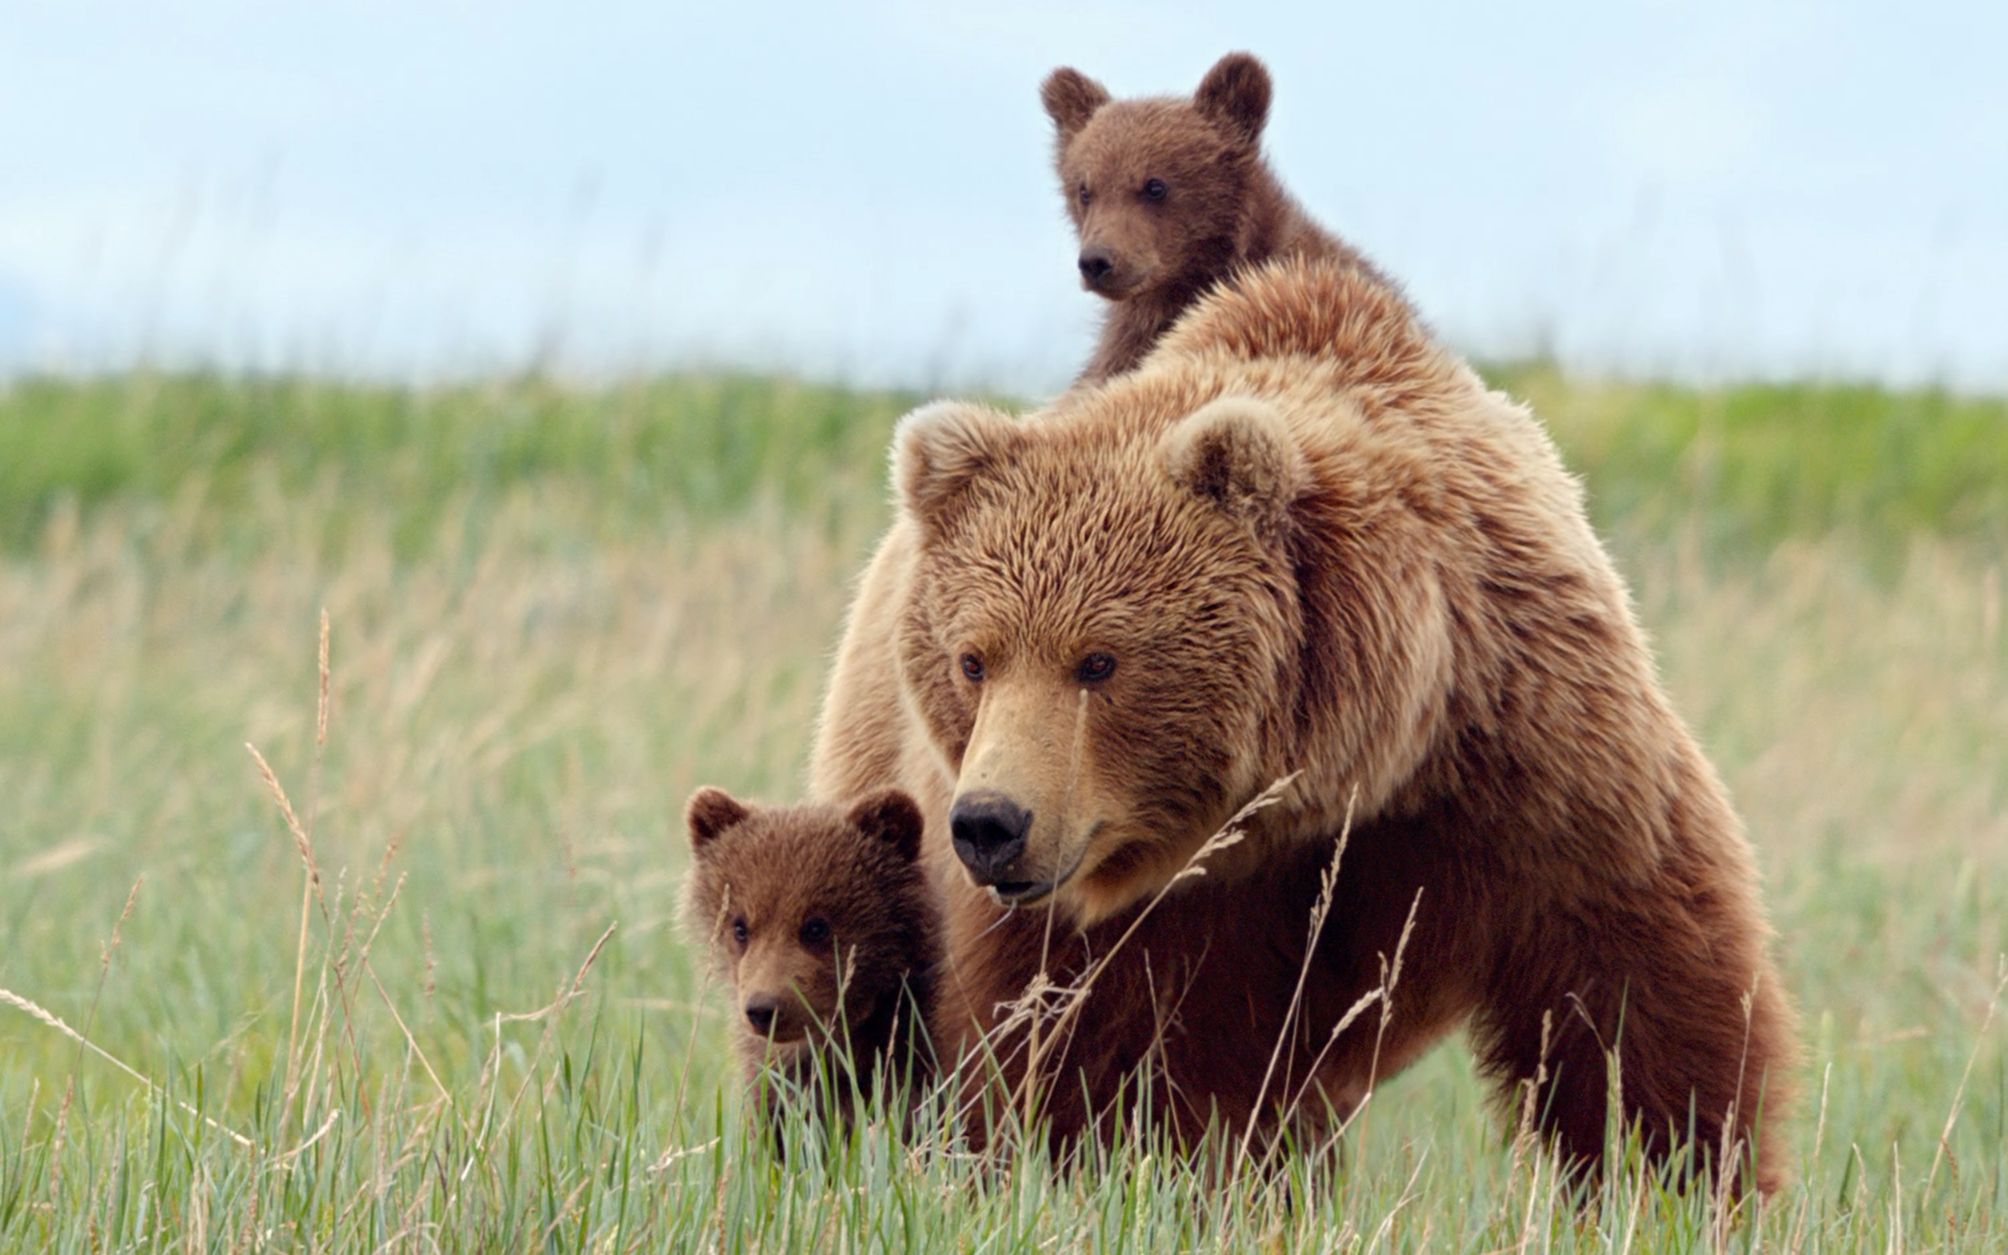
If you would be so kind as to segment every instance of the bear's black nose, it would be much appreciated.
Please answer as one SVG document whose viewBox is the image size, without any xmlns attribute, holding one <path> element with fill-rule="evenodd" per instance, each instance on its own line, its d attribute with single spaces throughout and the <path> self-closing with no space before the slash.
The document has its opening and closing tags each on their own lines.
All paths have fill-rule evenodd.
<svg viewBox="0 0 2008 1255">
<path fill-rule="evenodd" d="M 968 795 L 957 800 L 951 809 L 950 822 L 952 845 L 957 855 L 980 882 L 996 883 L 1024 850 L 1033 815 L 1002 794 L 986 792 Z"/>
<path fill-rule="evenodd" d="M 1104 279 L 1113 268 L 1113 260 L 1105 249 L 1091 248 L 1081 252 L 1078 262 L 1078 267 L 1084 279 L 1091 283 L 1097 283 Z"/>
<path fill-rule="evenodd" d="M 744 1009 L 747 1020 L 755 1031 L 764 1036 L 771 1034 L 777 1011 L 777 1004 L 773 999 L 765 997 L 755 997 L 747 1002 Z"/>
</svg>

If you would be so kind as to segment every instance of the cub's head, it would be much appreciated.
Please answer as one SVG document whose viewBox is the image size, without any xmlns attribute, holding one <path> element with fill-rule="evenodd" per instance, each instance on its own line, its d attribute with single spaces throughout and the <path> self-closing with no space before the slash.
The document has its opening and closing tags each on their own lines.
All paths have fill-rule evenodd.
<svg viewBox="0 0 2008 1255">
<path fill-rule="evenodd" d="M 1112 300 L 1123 300 L 1182 284 L 1204 286 L 1232 264 L 1250 177 L 1260 161 L 1260 140 L 1271 98 L 1270 78 L 1260 62 L 1244 52 L 1223 57 L 1204 77 L 1194 97 L 1112 100 L 1105 87 L 1070 67 L 1053 70 L 1042 86 L 1043 103 L 1056 128 L 1056 161 L 1062 193 L 1079 236 L 1078 268 L 1085 288 Z"/>
<path fill-rule="evenodd" d="M 721 973 L 730 979 L 745 1027 L 769 1048 L 794 1049 L 812 1033 L 840 1035 L 896 993 L 907 970 L 922 955 L 927 913 L 922 872 L 916 862 L 923 825 L 921 812 L 906 794 L 890 790 L 869 796 L 848 809 L 824 806 L 767 807 L 744 804 L 717 788 L 702 788 L 687 803 L 686 821 L 694 855 L 683 912 L 687 930 L 710 945 Z"/>
<path fill-rule="evenodd" d="M 1307 463 L 1280 416 L 1263 402 L 1217 399 L 1171 423 L 1023 423 L 979 406 L 944 401 L 908 415 L 896 439 L 895 472 L 904 510 L 920 531 L 915 581 L 898 632 L 902 683 L 955 780 L 951 844 L 971 879 L 1008 904 L 1048 898 L 1081 925 L 1106 917 L 1168 882 L 1223 821 L 1265 784 L 1289 723 L 1302 634 L 1292 556 L 1293 506 L 1309 487 Z M 1178 400 L 1158 398 L 1172 416 Z"/>
</svg>

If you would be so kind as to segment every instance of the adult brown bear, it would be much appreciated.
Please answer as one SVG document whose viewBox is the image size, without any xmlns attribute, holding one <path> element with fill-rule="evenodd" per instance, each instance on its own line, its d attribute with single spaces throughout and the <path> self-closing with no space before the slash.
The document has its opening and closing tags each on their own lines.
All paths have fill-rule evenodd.
<svg viewBox="0 0 2008 1255">
<path fill-rule="evenodd" d="M 1581 494 L 1539 424 L 1430 339 L 1387 286 L 1344 262 L 1289 260 L 1258 269 L 1200 302 L 1137 370 L 1022 420 L 967 403 L 937 403 L 907 416 L 893 454 L 900 513 L 860 587 L 832 680 L 813 764 L 812 791 L 833 800 L 896 784 L 917 797 L 928 820 L 923 847 L 946 909 L 936 1044 L 952 1051 L 995 1029 L 1043 959 L 1061 986 L 1106 954 L 1223 821 L 1274 779 L 1302 772 L 1284 800 L 1251 820 L 1248 837 L 1162 896 L 1049 1052 L 1048 1113 L 1062 1138 L 1109 1126 L 1124 1099 L 1147 1096 L 1160 1126 L 1179 1135 L 1273 1123 L 1298 1096 L 1337 1113 L 1461 1022 L 1517 1110 L 1521 1083 L 1546 1078 L 1532 1108 L 1571 1166 L 1599 1161 L 1613 1091 L 1651 1153 L 1751 1151 L 1760 1188 L 1781 1180 L 1780 1122 L 1793 1052 L 1792 1014 L 1771 964 L 1750 852 L 1718 778 L 1664 697 L 1622 584 L 1586 521 Z M 1390 1018 L 1330 1036 L 1348 1006 L 1377 987 L 1414 911 Z M 1350 810 L 1351 826 L 1326 927 L 1307 956 L 1307 918 Z M 996 1040 L 1012 1082 L 1026 1043 Z M 1299 967 L 1306 972 L 1301 1010 L 1290 1013 Z"/>
</svg>

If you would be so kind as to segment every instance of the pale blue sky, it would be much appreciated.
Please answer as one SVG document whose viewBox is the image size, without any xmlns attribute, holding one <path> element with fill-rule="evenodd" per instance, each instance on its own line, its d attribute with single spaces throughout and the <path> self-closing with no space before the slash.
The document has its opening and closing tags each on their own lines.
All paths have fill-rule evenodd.
<svg viewBox="0 0 2008 1255">
<path fill-rule="evenodd" d="M 515 366 L 540 355 L 578 372 L 723 361 L 922 386 L 983 383 L 1031 392 L 1063 382 L 1086 353 L 1099 305 L 1073 284 L 1073 248 L 1047 168 L 1048 131 L 1035 90 L 1046 69 L 1071 62 L 1123 94 L 1188 90 L 1220 52 L 1246 47 L 1267 59 L 1278 83 L 1268 147 L 1281 176 L 1313 212 L 1404 279 L 1429 319 L 1466 351 L 1499 355 L 1546 347 L 1589 368 L 1705 374 L 1837 374 L 2008 387 L 2008 2 L 1426 5 L 1043 3 L 994 12 L 935 3 L 725 6 L 210 3 L 0 3 L 0 364 L 79 367 L 164 358 L 421 376 Z"/>
</svg>

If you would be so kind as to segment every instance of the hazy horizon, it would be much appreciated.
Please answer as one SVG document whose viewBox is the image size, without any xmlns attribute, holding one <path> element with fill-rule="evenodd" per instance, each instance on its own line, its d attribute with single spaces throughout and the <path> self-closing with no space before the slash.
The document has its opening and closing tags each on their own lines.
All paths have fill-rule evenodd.
<svg viewBox="0 0 2008 1255">
<path fill-rule="evenodd" d="M 355 5 L 334 13 L 209 2 L 160 11 L 111 5 L 9 8 L 0 82 L 0 367 L 10 371 L 191 363 L 419 378 L 545 366 L 591 374 L 709 363 L 927 386 L 1057 387 L 1085 357 L 1101 307 L 1072 281 L 1072 242 L 1048 168 L 1050 136 L 1036 86 L 1052 65 L 1075 64 L 1121 95 L 1187 92 L 1221 52 L 1244 47 L 1267 59 L 1278 84 L 1267 151 L 1298 199 L 1399 277 L 1446 339 L 1481 357 L 1551 354 L 1583 370 L 1687 376 L 1831 376 L 2008 388 L 2008 150 L 2008 6 L 1944 5 L 1893 15 L 1866 4 L 1551 5 L 1539 13 L 1238 6 L 1225 16 L 1181 6 L 1043 5 L 986 15 L 919 5 L 779 6 L 765 17 L 620 4 L 592 11 Z"/>
</svg>

